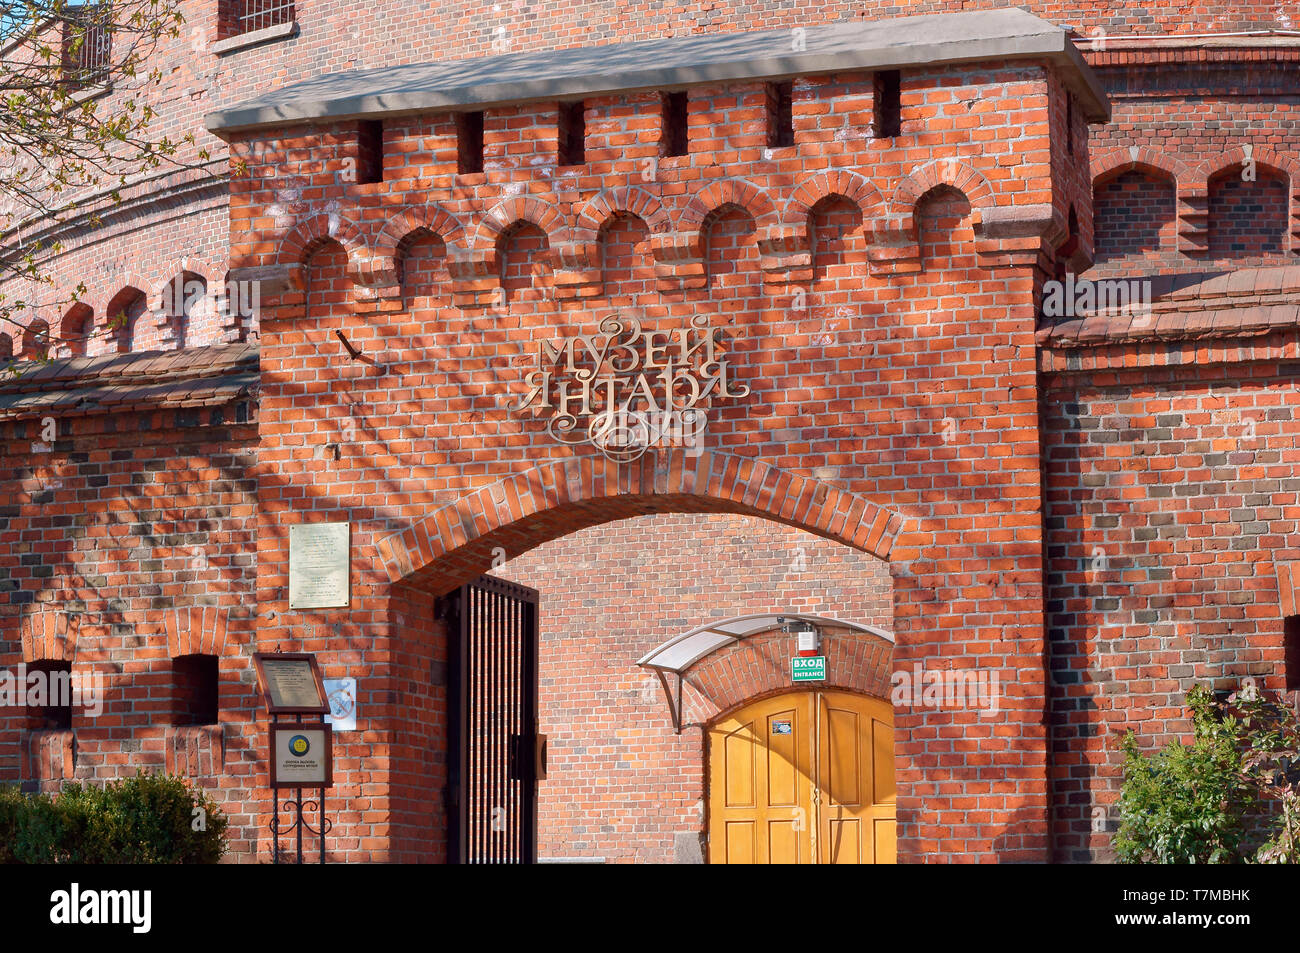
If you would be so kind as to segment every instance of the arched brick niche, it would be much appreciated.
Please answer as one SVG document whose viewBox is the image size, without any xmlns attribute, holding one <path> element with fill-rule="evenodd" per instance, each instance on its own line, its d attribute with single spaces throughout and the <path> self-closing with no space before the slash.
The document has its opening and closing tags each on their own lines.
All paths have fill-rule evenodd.
<svg viewBox="0 0 1300 953">
<path fill-rule="evenodd" d="M 406 234 L 397 245 L 394 258 L 397 277 L 405 299 L 409 302 L 412 310 L 424 310 L 428 303 L 427 299 L 440 285 L 448 280 L 448 246 L 443 237 L 427 228 L 420 227 Z"/>
<path fill-rule="evenodd" d="M 92 308 L 84 303 L 76 303 L 65 312 L 60 322 L 57 357 L 84 357 L 88 352 L 88 344 L 94 329 L 94 318 Z"/>
<path fill-rule="evenodd" d="M 651 233 L 649 226 L 640 216 L 630 212 L 618 211 L 605 220 L 599 231 L 601 290 L 603 296 L 612 302 L 634 303 L 655 292 L 656 279 L 650 243 Z"/>
<path fill-rule="evenodd" d="M 927 191 L 917 202 L 914 215 L 916 221 L 920 262 L 923 271 L 927 260 L 937 259 L 946 262 L 961 250 L 962 243 L 972 241 L 975 236 L 971 226 L 972 206 L 966 195 L 952 185 L 939 184 Z"/>
<path fill-rule="evenodd" d="M 1208 258 L 1247 264 L 1280 263 L 1287 261 L 1291 213 L 1289 178 L 1284 172 L 1259 164 L 1252 171 L 1239 163 L 1217 173 L 1208 181 Z"/>
<path fill-rule="evenodd" d="M 104 307 L 102 328 L 91 344 L 93 356 L 110 353 L 127 353 L 154 349 L 156 342 L 156 330 L 140 320 L 148 311 L 147 296 L 141 288 L 144 283 L 140 281 L 139 285 L 128 285 L 117 291 Z"/>
<path fill-rule="evenodd" d="M 498 277 L 501 293 L 499 305 L 533 303 L 543 299 L 552 284 L 552 257 L 547 233 L 531 221 L 517 220 L 500 233 L 495 247 L 498 266 Z"/>
<path fill-rule="evenodd" d="M 1158 170 L 1139 167 L 1131 167 L 1099 179 L 1094 186 L 1095 252 L 1097 266 L 1121 268 L 1143 262 L 1158 261 L 1177 254 L 1177 189 L 1175 180 Z"/>
</svg>

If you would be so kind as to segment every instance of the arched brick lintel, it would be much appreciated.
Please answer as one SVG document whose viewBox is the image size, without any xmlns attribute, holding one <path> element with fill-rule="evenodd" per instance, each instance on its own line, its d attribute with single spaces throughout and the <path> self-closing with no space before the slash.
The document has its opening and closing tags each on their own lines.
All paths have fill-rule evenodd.
<svg viewBox="0 0 1300 953">
<path fill-rule="evenodd" d="M 785 205 L 781 217 L 782 226 L 789 229 L 806 229 L 809 215 L 817 204 L 827 198 L 840 197 L 856 205 L 861 213 L 863 225 L 869 228 L 873 219 L 882 212 L 883 198 L 877 189 L 863 176 L 853 171 L 832 169 L 808 178 L 795 188 Z"/>
<path fill-rule="evenodd" d="M 993 206 L 995 197 L 993 189 L 987 178 L 977 170 L 956 159 L 939 159 L 922 166 L 900 180 L 894 191 L 889 204 L 891 217 L 913 222 L 916 208 L 924 196 L 939 186 L 949 186 L 961 192 L 970 204 L 974 223 L 977 230 L 982 220 L 982 211 Z"/>
<path fill-rule="evenodd" d="M 148 292 L 148 306 L 151 311 L 167 311 L 175 308 L 176 302 L 172 301 L 170 291 L 179 281 L 183 290 L 183 277 L 187 274 L 197 275 L 205 282 L 209 296 L 215 293 L 224 285 L 224 271 L 217 266 L 199 259 L 190 257 L 179 257 L 171 260 L 164 267 L 160 276 L 153 281 Z"/>
<path fill-rule="evenodd" d="M 712 212 L 729 205 L 739 206 L 753 219 L 760 234 L 780 226 L 779 213 L 766 191 L 744 179 L 727 178 L 714 181 L 692 197 L 679 218 L 678 232 L 694 234 L 699 233 Z"/>
<path fill-rule="evenodd" d="M 554 206 L 537 198 L 525 195 L 515 195 L 504 200 L 483 215 L 474 231 L 472 247 L 481 253 L 490 254 L 494 252 L 502 235 L 518 222 L 530 223 L 546 234 L 548 243 L 552 248 L 570 241 L 569 229 L 564 217 Z"/>
<path fill-rule="evenodd" d="M 1218 155 L 1210 157 L 1201 163 L 1192 175 L 1194 183 L 1202 188 L 1208 188 L 1209 181 L 1229 170 L 1250 160 L 1263 167 L 1288 178 L 1292 189 L 1300 188 L 1300 163 L 1289 156 L 1278 153 L 1267 147 L 1249 144 L 1236 147 Z"/>
<path fill-rule="evenodd" d="M 277 259 L 278 264 L 291 270 L 296 276 L 295 284 L 301 284 L 301 272 L 309 259 L 320 246 L 330 241 L 335 242 L 343 248 L 347 256 L 349 269 L 359 275 L 368 276 L 371 266 L 369 259 L 369 250 L 364 234 L 356 224 L 335 213 L 321 213 L 299 222 L 280 243 Z"/>
<path fill-rule="evenodd" d="M 120 307 L 122 303 L 138 294 L 148 298 L 148 293 L 154 282 L 150 279 L 136 272 L 129 272 L 112 276 L 102 281 L 81 299 L 99 320 L 111 316 L 108 309 Z"/>
<path fill-rule="evenodd" d="M 639 217 L 653 234 L 664 234 L 674 230 L 671 217 L 658 198 L 644 189 L 633 187 L 621 187 L 601 192 L 588 201 L 578 213 L 573 235 L 574 242 L 580 244 L 597 242 L 602 226 L 621 212 L 628 213 Z"/>
<path fill-rule="evenodd" d="M 400 244 L 409 236 L 421 231 L 426 231 L 438 236 L 449 249 L 464 249 L 467 240 L 465 230 L 457 218 L 441 206 L 432 204 L 409 206 L 393 214 L 384 225 L 375 241 L 375 255 L 389 260 L 396 259 Z"/>
<path fill-rule="evenodd" d="M 221 656 L 226 652 L 229 610 L 208 606 L 178 608 L 168 611 L 163 619 L 169 656 L 173 658 L 197 654 Z"/>
<path fill-rule="evenodd" d="M 1193 174 L 1183 162 L 1175 157 L 1144 146 L 1135 146 L 1128 148 L 1118 148 L 1096 155 L 1091 164 L 1093 189 L 1128 171 L 1138 171 L 1150 177 L 1165 181 L 1172 181 L 1176 189 L 1186 187 Z"/>
<path fill-rule="evenodd" d="M 379 540 L 376 548 L 391 582 L 405 581 L 443 594 L 525 551 L 583 528 L 625 518 L 659 512 L 728 512 L 767 518 L 841 543 L 886 560 L 903 525 L 903 517 L 862 497 L 817 480 L 783 471 L 752 459 L 724 453 L 704 453 L 692 458 L 684 450 L 646 456 L 632 464 L 619 465 L 601 458 L 586 457 L 542 465 L 467 494 L 439 508 L 404 531 Z"/>
<path fill-rule="evenodd" d="M 75 658 L 77 641 L 80 629 L 80 617 L 57 610 L 44 608 L 24 616 L 21 621 L 20 630 L 23 662 L 60 661 L 72 662 Z"/>
</svg>

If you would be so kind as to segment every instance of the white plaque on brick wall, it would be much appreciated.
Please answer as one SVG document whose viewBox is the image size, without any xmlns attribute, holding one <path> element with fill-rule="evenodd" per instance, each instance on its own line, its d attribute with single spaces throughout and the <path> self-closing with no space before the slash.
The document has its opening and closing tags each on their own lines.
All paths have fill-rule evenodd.
<svg viewBox="0 0 1300 953">
<path fill-rule="evenodd" d="M 350 523 L 291 524 L 289 535 L 289 604 L 291 609 L 344 607 L 350 604 Z"/>
</svg>

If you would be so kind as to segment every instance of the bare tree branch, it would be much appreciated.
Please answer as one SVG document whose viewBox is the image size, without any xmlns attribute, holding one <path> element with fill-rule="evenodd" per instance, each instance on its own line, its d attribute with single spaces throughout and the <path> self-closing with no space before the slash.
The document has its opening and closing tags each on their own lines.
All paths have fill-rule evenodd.
<svg viewBox="0 0 1300 953">
<path fill-rule="evenodd" d="M 29 326 L 36 303 L 64 311 L 85 294 L 85 288 L 55 289 L 49 262 L 63 250 L 57 242 L 37 238 L 25 241 L 25 234 L 47 233 L 51 226 L 75 220 L 87 227 L 98 226 L 103 205 L 120 203 L 122 187 L 160 171 L 207 167 L 212 157 L 203 149 L 182 150 L 182 145 L 196 146 L 193 132 L 178 140 L 150 134 L 150 123 L 157 118 L 149 94 L 163 79 L 153 57 L 161 44 L 179 36 L 183 21 L 178 0 L 104 0 L 73 3 L 68 0 L 0 0 L 0 196 L 0 325 Z M 105 333 L 124 318 L 110 315 Z"/>
</svg>

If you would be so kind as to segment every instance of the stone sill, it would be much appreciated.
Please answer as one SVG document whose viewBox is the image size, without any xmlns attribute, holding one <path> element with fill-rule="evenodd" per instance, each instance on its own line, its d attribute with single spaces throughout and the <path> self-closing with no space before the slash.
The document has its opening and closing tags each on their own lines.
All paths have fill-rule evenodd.
<svg viewBox="0 0 1300 953">
<path fill-rule="evenodd" d="M 537 864 L 603 864 L 607 863 L 606 858 L 602 857 L 564 857 L 560 856 L 550 857 L 543 856 L 537 858 Z"/>
<path fill-rule="evenodd" d="M 111 84 L 99 84 L 85 88 L 71 96 L 72 105 L 79 105 L 88 101 L 106 96 L 111 93 L 113 88 Z"/>
<path fill-rule="evenodd" d="M 289 37 L 295 33 L 296 21 L 289 22 L 253 31 L 213 42 L 210 49 L 214 55 L 220 55 L 244 49 L 259 44 Z"/>
</svg>

